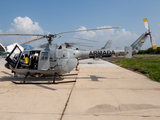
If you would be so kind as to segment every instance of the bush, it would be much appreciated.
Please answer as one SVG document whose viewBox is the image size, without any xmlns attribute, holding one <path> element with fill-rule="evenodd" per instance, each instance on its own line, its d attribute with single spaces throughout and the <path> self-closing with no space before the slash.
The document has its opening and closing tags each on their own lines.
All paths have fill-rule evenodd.
<svg viewBox="0 0 160 120">
<path fill-rule="evenodd" d="M 146 49 L 148 50 L 138 50 L 140 51 L 136 54 L 160 54 L 160 47 L 156 47 L 158 48 L 155 50 L 151 47 L 151 48 Z"/>
</svg>

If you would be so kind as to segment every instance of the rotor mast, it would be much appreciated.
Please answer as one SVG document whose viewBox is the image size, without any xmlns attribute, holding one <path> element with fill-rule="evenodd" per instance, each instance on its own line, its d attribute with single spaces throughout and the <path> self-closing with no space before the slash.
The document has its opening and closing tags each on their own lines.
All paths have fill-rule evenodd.
<svg viewBox="0 0 160 120">
<path fill-rule="evenodd" d="M 48 42 L 51 46 L 53 39 L 52 41 L 52 37 L 49 37 Z"/>
<path fill-rule="evenodd" d="M 48 38 L 48 43 L 51 45 L 54 37 L 55 39 L 57 36 L 53 34 L 48 34 L 50 35 L 46 35 L 45 38 Z"/>
</svg>

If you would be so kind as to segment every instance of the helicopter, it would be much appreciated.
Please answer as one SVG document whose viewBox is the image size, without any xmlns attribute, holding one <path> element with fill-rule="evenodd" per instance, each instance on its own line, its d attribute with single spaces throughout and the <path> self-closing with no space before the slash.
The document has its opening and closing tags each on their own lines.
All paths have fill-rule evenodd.
<svg viewBox="0 0 160 120">
<path fill-rule="evenodd" d="M 154 47 L 155 49 L 155 41 L 152 39 L 150 30 L 148 25 L 148 33 L 143 33 L 131 46 L 127 47 L 126 46 L 124 51 L 124 49 L 110 49 L 110 47 L 106 47 L 105 49 L 101 49 L 81 50 L 77 50 L 71 49 L 67 43 L 58 44 L 56 43 L 52 43 L 52 39 L 57 37 L 63 34 L 75 32 L 89 31 L 96 30 L 113 29 L 120 28 L 122 27 L 113 27 L 105 28 L 93 29 L 81 30 L 65 32 L 54 34 L 45 35 L 33 34 L 0 34 L 0 36 L 12 36 L 16 35 L 21 36 L 40 36 L 40 38 L 35 39 L 20 45 L 24 45 L 29 43 L 35 41 L 45 38 L 48 38 L 48 42 L 45 47 L 46 48 L 37 49 L 33 49 L 29 51 L 29 55 L 36 54 L 37 54 L 38 58 L 38 62 L 35 68 L 31 67 L 32 60 L 29 61 L 29 64 L 21 68 L 19 65 L 20 59 L 23 54 L 23 53 L 20 48 L 16 45 L 15 47 L 5 60 L 8 62 L 5 65 L 5 67 L 16 73 L 21 75 L 25 75 L 23 82 L 24 84 L 28 75 L 35 77 L 49 76 L 53 76 L 53 83 L 56 84 L 55 80 L 57 75 L 58 76 L 63 75 L 67 73 L 70 73 L 76 66 L 78 62 L 77 58 L 87 58 L 85 57 L 91 58 L 95 58 L 110 57 L 113 55 L 124 53 L 126 58 L 131 58 L 132 54 L 136 54 L 140 49 L 146 40 L 149 34 Z M 19 51 L 18 55 L 17 51 Z"/>
</svg>

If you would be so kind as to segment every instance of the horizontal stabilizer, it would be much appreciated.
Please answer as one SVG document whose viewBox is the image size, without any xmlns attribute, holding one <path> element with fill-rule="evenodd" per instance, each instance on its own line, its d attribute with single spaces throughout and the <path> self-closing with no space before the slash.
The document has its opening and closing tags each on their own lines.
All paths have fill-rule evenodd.
<svg viewBox="0 0 160 120">
<path fill-rule="evenodd" d="M 132 58 L 132 47 L 130 46 L 126 46 L 125 49 L 125 58 Z"/>
</svg>

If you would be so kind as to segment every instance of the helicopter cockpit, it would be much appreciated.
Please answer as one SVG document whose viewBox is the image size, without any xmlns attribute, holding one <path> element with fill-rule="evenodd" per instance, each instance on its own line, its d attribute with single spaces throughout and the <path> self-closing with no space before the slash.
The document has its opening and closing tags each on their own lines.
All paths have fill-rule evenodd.
<svg viewBox="0 0 160 120">
<path fill-rule="evenodd" d="M 38 69 L 38 66 L 40 54 L 41 50 L 36 50 L 24 51 L 22 52 L 20 48 L 16 45 L 15 47 L 6 59 L 7 62 L 15 69 L 22 69 L 20 68 L 29 69 Z M 21 61 L 26 57 L 23 55 L 27 54 L 29 57 L 29 63 L 27 64 L 22 64 L 21 66 L 20 61 Z M 41 59 L 45 59 L 44 60 L 48 59 L 47 56 L 42 54 L 42 55 Z"/>
</svg>

